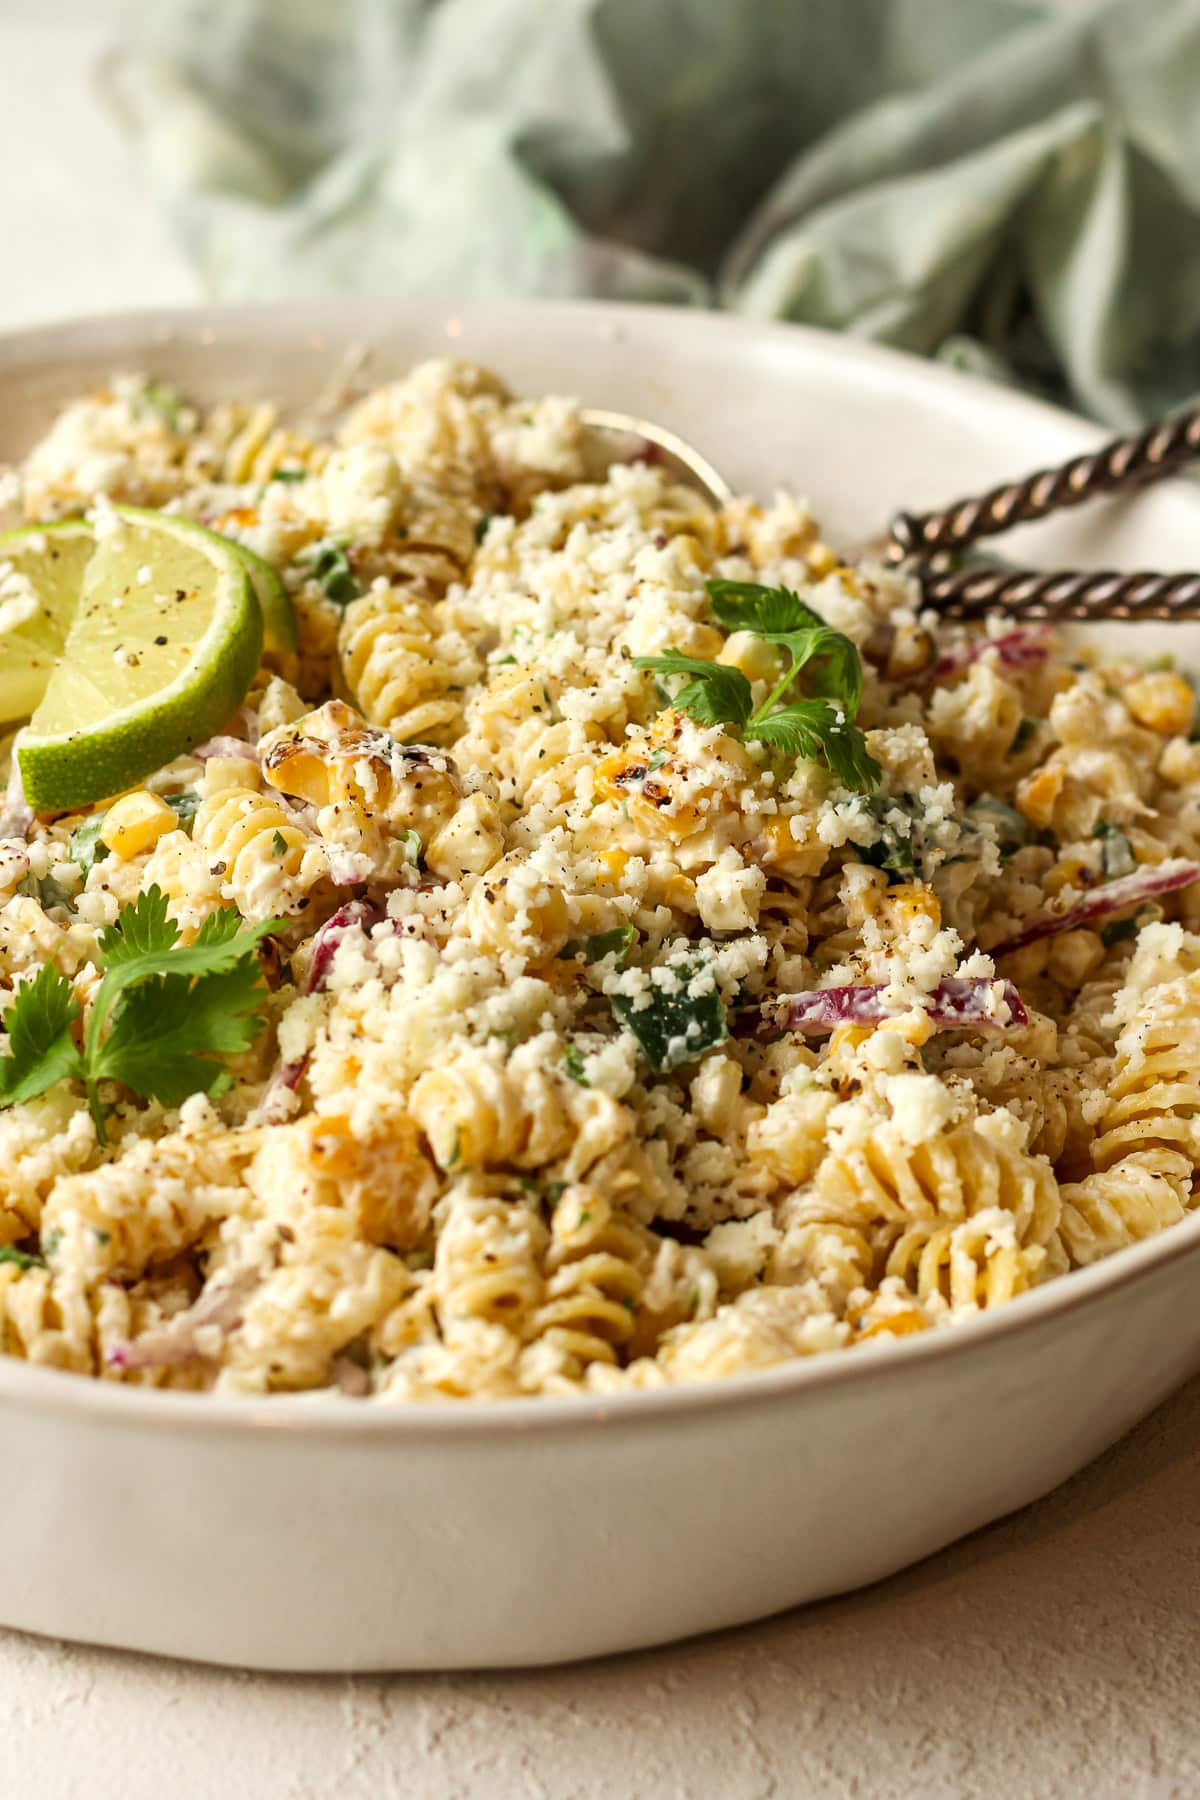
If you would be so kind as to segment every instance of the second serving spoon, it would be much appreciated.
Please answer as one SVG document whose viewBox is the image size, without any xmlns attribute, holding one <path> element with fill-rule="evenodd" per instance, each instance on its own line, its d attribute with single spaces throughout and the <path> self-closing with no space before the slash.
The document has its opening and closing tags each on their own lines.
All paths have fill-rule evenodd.
<svg viewBox="0 0 1200 1800">
<path fill-rule="evenodd" d="M 1096 450 L 922 515 L 901 510 L 893 520 L 887 538 L 871 547 L 881 560 L 903 566 L 921 582 L 924 601 L 948 618 L 980 618 L 999 607 L 1036 620 L 1156 619 L 1177 620 L 1200 618 L 1200 572 L 1034 571 L 1005 567 L 953 566 L 951 560 L 980 539 L 1043 518 L 1096 497 L 1131 491 L 1175 473 L 1200 453 L 1200 407 L 1134 434 L 1115 438 Z M 583 409 L 583 422 L 595 433 L 614 436 L 626 446 L 625 460 L 659 461 L 720 507 L 732 499 L 732 490 L 712 464 L 682 438 L 655 423 L 616 411 Z"/>
</svg>

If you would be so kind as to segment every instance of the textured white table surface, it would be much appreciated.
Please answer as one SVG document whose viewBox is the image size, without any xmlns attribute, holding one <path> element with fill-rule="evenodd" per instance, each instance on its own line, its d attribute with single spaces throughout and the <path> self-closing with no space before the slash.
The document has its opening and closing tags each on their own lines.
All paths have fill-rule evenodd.
<svg viewBox="0 0 1200 1800">
<path fill-rule="evenodd" d="M 0 1795 L 5 1800 L 212 1800 L 466 1800 L 709 1797 L 1007 1797 L 1147 1800 L 1200 1794 L 1200 1383 L 1194 1384 L 1106 1458 L 1046 1501 L 878 1588 L 745 1630 L 637 1657 L 542 1673 L 340 1679 L 271 1678 L 171 1664 L 0 1633 Z M 0 327 L 100 308 L 190 300 L 195 291 L 122 144 L 89 93 L 88 70 L 100 43 L 99 6 L 0 1 Z"/>
</svg>

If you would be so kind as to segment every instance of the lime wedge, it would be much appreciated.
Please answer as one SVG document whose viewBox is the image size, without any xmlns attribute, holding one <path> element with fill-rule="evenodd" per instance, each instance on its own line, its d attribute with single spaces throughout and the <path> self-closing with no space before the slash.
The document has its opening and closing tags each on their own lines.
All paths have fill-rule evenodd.
<svg viewBox="0 0 1200 1800">
<path fill-rule="evenodd" d="M 69 520 L 51 524 L 25 527 L 0 535 L 0 722 L 28 716 L 40 701 L 55 661 L 62 649 L 81 588 L 84 570 L 93 548 L 92 531 L 84 520 Z"/>
<path fill-rule="evenodd" d="M 27 803 L 39 812 L 70 810 L 120 792 L 220 729 L 242 700 L 258 666 L 263 636 L 262 615 L 242 557 L 234 545 L 184 518 L 127 507 L 114 508 L 111 527 L 98 534 L 84 573 L 78 604 L 50 680 L 17 749 Z"/>
<path fill-rule="evenodd" d="M 298 649 L 299 640 L 295 616 L 290 599 L 277 572 L 272 565 L 254 552 L 232 540 L 226 539 L 243 563 L 259 603 L 263 621 L 265 651 L 277 655 L 294 654 Z"/>
</svg>

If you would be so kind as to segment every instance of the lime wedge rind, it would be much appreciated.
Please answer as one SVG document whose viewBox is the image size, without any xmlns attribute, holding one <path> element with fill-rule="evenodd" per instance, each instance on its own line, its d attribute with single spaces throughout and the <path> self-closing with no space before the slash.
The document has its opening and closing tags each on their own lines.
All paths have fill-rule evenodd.
<svg viewBox="0 0 1200 1800">
<path fill-rule="evenodd" d="M 295 655 L 300 647 L 297 624 L 291 601 L 275 568 L 255 552 L 231 539 L 224 539 L 239 555 L 245 566 L 262 613 L 264 634 L 264 652 L 270 655 L 286 657 Z"/>
<path fill-rule="evenodd" d="M 38 812 L 70 811 L 124 790 L 218 731 L 242 701 L 260 662 L 264 622 L 246 564 L 232 543 L 181 517 L 122 507 L 115 509 L 121 522 L 138 527 L 144 536 L 166 533 L 176 550 L 191 551 L 212 573 L 211 615 L 181 672 L 150 695 L 81 723 L 64 719 L 62 701 L 79 703 L 84 688 L 72 685 L 75 673 L 85 676 L 89 650 L 94 656 L 97 631 L 111 629 L 111 617 L 101 617 L 119 587 L 127 605 L 137 576 L 105 588 L 104 573 L 123 552 L 120 543 L 106 547 L 102 539 L 89 569 L 95 605 L 80 605 L 67 637 L 59 664 L 17 750 L 27 801 Z M 130 561 L 141 561 L 141 554 L 130 545 Z M 150 597 L 142 606 L 142 618 L 150 616 Z M 106 669 L 105 689 L 112 684 Z"/>
</svg>

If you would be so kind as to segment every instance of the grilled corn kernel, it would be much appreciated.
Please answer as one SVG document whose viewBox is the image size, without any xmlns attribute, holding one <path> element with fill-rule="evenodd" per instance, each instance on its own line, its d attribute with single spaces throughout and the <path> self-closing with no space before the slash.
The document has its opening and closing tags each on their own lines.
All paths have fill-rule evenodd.
<svg viewBox="0 0 1200 1800">
<path fill-rule="evenodd" d="M 1164 748 L 1158 764 L 1158 772 L 1162 779 L 1178 786 L 1185 786 L 1200 782 L 1200 743 L 1193 743 L 1180 735 L 1170 739 Z"/>
<path fill-rule="evenodd" d="M 426 852 L 426 864 L 434 873 L 449 879 L 468 873 L 481 874 L 499 859 L 504 849 L 504 831 L 495 802 L 480 793 L 466 798 L 446 823 L 433 835 Z"/>
<path fill-rule="evenodd" d="M 630 853 L 618 848 L 613 848 L 598 852 L 598 861 L 604 865 L 603 872 L 599 873 L 597 878 L 606 885 L 619 883 L 630 860 Z"/>
<path fill-rule="evenodd" d="M 1134 681 L 1125 689 L 1123 697 L 1129 714 L 1140 723 L 1163 735 L 1186 735 L 1191 729 L 1195 708 L 1195 696 L 1189 684 L 1179 675 L 1161 671 L 1148 673 Z"/>
<path fill-rule="evenodd" d="M 928 1321 L 917 1308 L 907 1308 L 876 1319 L 869 1324 L 859 1326 L 858 1335 L 860 1341 L 881 1335 L 908 1335 L 927 1329 Z"/>
<path fill-rule="evenodd" d="M 935 648 L 933 637 L 927 629 L 911 624 L 903 624 L 897 627 L 888 649 L 886 671 L 889 679 L 898 679 L 915 674 L 926 668 L 934 660 Z"/>
<path fill-rule="evenodd" d="M 1065 779 L 1064 768 L 1054 765 L 1047 765 L 1027 777 L 1019 784 L 1016 794 L 1016 805 L 1021 814 L 1039 829 L 1047 828 L 1051 822 L 1055 805 L 1062 791 Z"/>
<path fill-rule="evenodd" d="M 827 856 L 827 847 L 818 840 L 799 841 L 792 834 L 793 817 L 776 814 L 764 820 L 759 835 L 750 847 L 750 854 L 769 868 L 790 877 L 798 877 L 818 874 Z"/>
<path fill-rule="evenodd" d="M 1051 940 L 1047 955 L 1046 972 L 1052 979 L 1072 988 L 1079 987 L 1104 961 L 1105 949 L 1099 934 L 1092 930 L 1080 928 L 1059 934 Z"/>
<path fill-rule="evenodd" d="M 935 929 L 940 929 L 942 917 L 940 904 L 932 887 L 922 881 L 897 885 L 887 890 L 880 898 L 879 915 L 893 931 L 900 931 L 920 917 L 932 920 Z"/>
<path fill-rule="evenodd" d="M 110 852 L 126 860 L 152 848 L 159 838 L 179 826 L 178 816 L 166 802 L 145 789 L 138 789 L 121 797 L 107 810 L 99 836 Z"/>
<path fill-rule="evenodd" d="M 1081 891 L 1095 885 L 1097 876 L 1095 860 L 1077 855 L 1069 855 L 1061 858 L 1047 873 L 1043 882 L 1043 889 L 1047 896 L 1055 896 L 1068 886 Z"/>
</svg>

